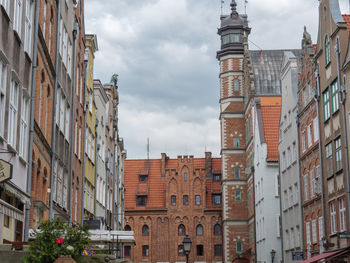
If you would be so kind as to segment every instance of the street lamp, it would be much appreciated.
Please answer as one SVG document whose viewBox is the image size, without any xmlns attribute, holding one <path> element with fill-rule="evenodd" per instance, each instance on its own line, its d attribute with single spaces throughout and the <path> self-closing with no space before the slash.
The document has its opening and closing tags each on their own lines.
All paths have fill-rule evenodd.
<svg viewBox="0 0 350 263">
<path fill-rule="evenodd" d="M 273 263 L 274 261 L 275 256 L 276 252 L 273 248 L 270 253 L 271 258 L 271 262 Z"/>
<path fill-rule="evenodd" d="M 187 234 L 185 238 L 184 237 L 182 244 L 183 242 L 183 246 L 186 256 L 186 263 L 188 263 L 188 260 L 189 254 L 191 250 L 191 246 L 192 242 L 190 238 L 189 238 Z"/>
</svg>

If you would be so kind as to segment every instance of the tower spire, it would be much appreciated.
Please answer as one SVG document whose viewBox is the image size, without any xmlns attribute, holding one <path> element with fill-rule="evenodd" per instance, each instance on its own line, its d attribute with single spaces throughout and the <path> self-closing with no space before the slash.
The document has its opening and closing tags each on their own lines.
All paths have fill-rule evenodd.
<svg viewBox="0 0 350 263">
<path fill-rule="evenodd" d="M 231 4 L 230 4 L 232 12 L 232 14 L 237 14 L 237 9 L 236 11 L 237 7 L 236 9 L 237 5 L 237 4 L 235 0 L 232 0 Z"/>
</svg>

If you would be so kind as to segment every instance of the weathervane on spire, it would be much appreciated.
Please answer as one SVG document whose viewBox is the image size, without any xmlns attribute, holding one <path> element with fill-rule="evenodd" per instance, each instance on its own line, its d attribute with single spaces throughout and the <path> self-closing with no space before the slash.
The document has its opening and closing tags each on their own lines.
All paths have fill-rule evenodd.
<svg viewBox="0 0 350 263">
<path fill-rule="evenodd" d="M 233 13 L 237 13 L 236 9 L 237 5 L 236 1 L 234 0 L 232 0 L 231 4 L 230 4 L 232 12 Z"/>
<path fill-rule="evenodd" d="M 223 8 L 224 0 L 220 0 L 221 2 L 221 17 L 223 14 Z"/>
</svg>

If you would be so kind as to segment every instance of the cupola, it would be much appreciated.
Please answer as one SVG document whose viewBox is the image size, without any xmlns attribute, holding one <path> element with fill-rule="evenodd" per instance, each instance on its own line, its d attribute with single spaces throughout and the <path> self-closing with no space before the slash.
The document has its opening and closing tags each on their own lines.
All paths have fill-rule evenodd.
<svg viewBox="0 0 350 263">
<path fill-rule="evenodd" d="M 230 3 L 231 9 L 231 14 L 229 15 L 221 16 L 221 26 L 218 30 L 218 33 L 221 37 L 221 49 L 217 53 L 217 57 L 219 60 L 222 56 L 230 54 L 243 54 L 244 50 L 243 42 L 244 36 L 248 36 L 251 30 L 248 25 L 247 15 L 243 14 L 239 14 L 237 11 L 237 4 L 235 0 L 232 0 L 231 5 Z"/>
</svg>

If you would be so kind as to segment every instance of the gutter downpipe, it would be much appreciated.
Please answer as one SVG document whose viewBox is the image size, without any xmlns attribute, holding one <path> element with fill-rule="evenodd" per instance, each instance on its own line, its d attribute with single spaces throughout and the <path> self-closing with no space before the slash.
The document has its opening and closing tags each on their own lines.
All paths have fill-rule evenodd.
<svg viewBox="0 0 350 263">
<path fill-rule="evenodd" d="M 298 111 L 296 118 L 297 128 L 298 128 L 297 131 L 298 131 L 297 138 L 298 162 L 299 182 L 299 187 L 301 190 L 302 180 L 302 174 L 301 169 L 302 171 L 300 157 L 301 157 L 300 150 L 300 129 L 299 108 Z M 300 224 L 301 232 L 300 230 L 301 238 L 301 246 L 303 251 L 305 251 L 304 248 L 305 248 L 304 235 L 303 236 L 304 230 L 304 224 L 303 215 L 304 217 L 303 208 L 303 200 L 302 191 L 300 190 L 299 192 L 300 208 L 301 226 Z"/>
<path fill-rule="evenodd" d="M 73 163 L 74 149 L 75 139 L 74 135 L 75 123 L 74 119 L 75 113 L 75 101 L 76 97 L 75 96 L 76 81 L 75 75 L 76 77 L 76 44 L 78 31 L 79 27 L 77 22 L 74 22 L 73 33 L 73 72 L 72 77 L 73 75 L 72 88 L 72 102 L 71 123 L 71 135 L 70 156 L 70 166 L 69 177 L 70 175 L 69 183 L 70 181 L 69 190 L 69 208 L 68 206 L 69 214 L 69 225 L 72 225 L 72 203 L 73 199 L 72 196 L 73 174 Z"/>
<path fill-rule="evenodd" d="M 350 201 L 350 188 L 349 167 L 349 157 L 348 148 L 347 133 L 346 120 L 345 109 L 346 93 L 346 89 L 345 87 L 341 85 L 340 74 L 340 58 L 339 43 L 339 39 L 337 38 L 336 42 L 335 49 L 337 56 L 337 65 L 338 81 L 337 81 L 339 89 L 340 89 L 341 93 L 342 114 L 343 122 L 343 130 L 344 134 L 343 136 L 344 140 L 345 158 L 345 171 L 347 183 L 347 193 L 348 205 L 349 207 Z M 350 218 L 350 209 L 346 209 L 348 210 L 348 221 Z"/>
<path fill-rule="evenodd" d="M 112 225 L 112 229 L 115 230 L 115 190 L 116 172 L 116 159 L 117 155 L 116 138 L 116 131 L 114 131 L 114 145 L 113 162 L 113 190 L 112 197 L 113 195 L 112 206 L 112 218 L 113 222 Z"/>
<path fill-rule="evenodd" d="M 109 171 L 108 166 L 109 159 L 108 162 L 105 160 L 105 168 L 106 174 L 105 181 L 106 179 L 105 186 L 105 203 L 104 201 L 105 209 L 105 228 L 107 231 L 108 227 L 107 221 L 108 219 L 108 206 L 107 208 L 108 200 L 108 196 L 109 192 L 108 187 Z"/>
<path fill-rule="evenodd" d="M 117 217 L 117 229 L 115 230 L 120 230 L 119 225 L 119 217 L 120 215 L 119 210 L 121 202 L 120 197 L 119 185 L 120 183 L 120 161 L 119 154 L 118 139 L 117 140 L 117 161 L 116 166 L 117 172 L 116 176 L 117 184 Z"/>
<path fill-rule="evenodd" d="M 86 117 L 88 106 L 87 102 L 86 101 L 87 78 L 88 72 L 88 63 L 89 57 L 86 50 L 85 49 L 84 58 L 85 71 L 84 82 L 84 95 L 83 93 L 84 99 L 84 122 L 83 129 L 84 127 L 83 134 L 83 152 L 82 150 L 83 156 L 82 165 L 83 169 L 82 174 L 82 197 L 81 216 L 81 225 L 83 225 L 84 219 L 84 212 L 85 186 L 85 158 L 86 138 Z"/>
<path fill-rule="evenodd" d="M 319 138 L 318 146 L 319 148 L 320 169 L 321 171 L 321 201 L 322 207 L 323 227 L 324 231 L 323 235 L 325 236 L 321 237 L 323 238 L 327 235 L 325 235 L 326 230 L 326 222 L 324 196 L 324 187 L 323 174 L 323 170 L 322 151 L 321 138 Z M 316 77 L 316 86 L 317 94 L 314 98 L 316 105 L 317 115 L 318 123 L 319 121 L 319 104 L 318 104 L 320 97 L 320 82 L 319 69 L 317 64 L 317 68 L 315 73 Z M 320 244 L 320 253 L 324 252 L 324 248 L 323 244 Z M 321 133 L 321 129 L 319 124 L 318 130 L 319 136 Z"/>
<path fill-rule="evenodd" d="M 35 99 L 36 78 L 37 66 L 38 39 L 39 21 L 39 17 L 40 1 L 36 0 L 35 11 L 35 22 L 33 46 L 33 57 L 32 72 L 31 95 L 30 123 L 29 137 L 28 158 L 27 181 L 27 186 L 26 191 L 29 196 L 31 196 L 31 191 L 32 169 L 32 164 L 33 160 L 32 158 L 34 130 L 34 121 Z M 28 243 L 29 235 L 29 231 L 31 200 L 26 205 L 25 223 L 24 234 L 24 241 Z"/>
<path fill-rule="evenodd" d="M 49 214 L 49 219 L 53 219 L 53 203 L 54 185 L 53 180 L 54 182 L 54 173 L 55 161 L 56 139 L 56 107 L 57 103 L 56 103 L 58 87 L 58 72 L 57 72 L 59 60 L 59 50 L 60 46 L 59 33 L 60 29 L 59 26 L 60 22 L 61 6 L 61 0 L 57 0 L 57 22 L 56 43 L 56 47 L 55 66 L 55 70 L 54 91 L 53 104 L 53 108 L 52 135 L 52 144 L 51 149 L 52 149 L 50 177 L 50 193 Z"/>
<path fill-rule="evenodd" d="M 96 119 L 96 113 L 95 114 L 95 144 L 94 142 L 95 147 L 94 152 L 95 174 L 94 178 L 95 182 L 94 200 L 94 216 L 96 219 L 96 210 L 97 202 L 96 198 L 97 190 L 97 138 L 98 134 L 97 130 L 98 124 L 98 119 Z M 96 110 L 94 111 L 96 112 Z"/>
</svg>

